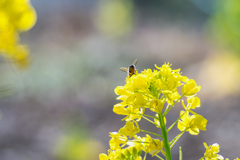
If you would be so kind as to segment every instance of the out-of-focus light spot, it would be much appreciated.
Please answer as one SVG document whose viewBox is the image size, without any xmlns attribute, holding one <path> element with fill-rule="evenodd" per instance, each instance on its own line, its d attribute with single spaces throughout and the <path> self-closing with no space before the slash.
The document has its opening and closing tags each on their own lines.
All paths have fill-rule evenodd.
<svg viewBox="0 0 240 160">
<path fill-rule="evenodd" d="M 229 95 L 234 95 L 240 93 L 240 61 L 239 57 L 234 54 L 230 53 L 226 51 L 220 55 L 220 51 L 210 56 L 203 62 L 203 66 L 201 71 L 200 72 L 199 77 L 200 75 L 200 81 L 201 82 L 197 83 L 202 85 L 202 89 L 201 94 L 205 95 L 211 99 L 218 98 Z"/>
<path fill-rule="evenodd" d="M 96 27 L 105 35 L 111 37 L 117 37 L 125 35 L 131 31 L 133 24 L 133 5 L 131 1 L 132 0 L 101 0 L 99 6 L 95 20 Z"/>
<path fill-rule="evenodd" d="M 99 141 L 88 138 L 80 138 L 80 136 L 72 135 L 66 135 L 61 138 L 56 146 L 55 150 L 53 151 L 56 158 L 62 160 L 94 160 L 98 159 L 98 155 L 106 149 Z"/>
</svg>

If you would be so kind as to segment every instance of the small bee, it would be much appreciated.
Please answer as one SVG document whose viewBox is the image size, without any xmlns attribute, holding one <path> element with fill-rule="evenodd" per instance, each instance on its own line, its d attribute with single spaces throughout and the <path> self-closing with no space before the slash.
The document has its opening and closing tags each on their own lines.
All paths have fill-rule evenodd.
<svg viewBox="0 0 240 160">
<path fill-rule="evenodd" d="M 134 74 L 135 74 L 136 70 L 137 72 L 136 66 L 138 59 L 137 59 L 133 61 L 132 66 L 131 64 L 128 68 L 122 67 L 121 66 L 120 70 L 127 73 L 129 78 L 130 77 Z"/>
</svg>

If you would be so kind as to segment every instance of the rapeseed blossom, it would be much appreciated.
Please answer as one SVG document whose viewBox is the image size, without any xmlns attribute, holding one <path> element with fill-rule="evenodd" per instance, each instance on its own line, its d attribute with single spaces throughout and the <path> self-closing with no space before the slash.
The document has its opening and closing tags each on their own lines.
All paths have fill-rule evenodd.
<svg viewBox="0 0 240 160">
<path fill-rule="evenodd" d="M 20 67 L 24 67 L 27 65 L 28 61 L 28 51 L 27 46 L 18 44 L 20 40 L 19 37 L 19 33 L 31 29 L 36 22 L 36 13 L 34 9 L 31 5 L 29 1 L 30 0 L 1 0 L 0 5 L 0 54 L 9 60 L 15 62 Z"/>
<path fill-rule="evenodd" d="M 116 132 L 110 132 L 110 137 L 112 137 L 110 141 L 109 140 L 109 145 L 112 150 L 116 150 L 121 148 L 123 146 L 127 144 L 127 140 L 128 140 L 127 136 L 121 135 L 120 133 Z M 122 146 L 119 145 L 122 144 Z"/>
<path fill-rule="evenodd" d="M 193 115 L 189 115 L 189 112 L 187 112 L 181 111 L 180 114 L 181 120 L 179 120 L 178 125 L 178 129 L 181 131 L 187 131 L 191 134 L 194 135 L 198 135 L 200 130 L 204 130 L 205 132 L 207 124 L 207 120 L 202 116 L 198 114 Z"/>
<path fill-rule="evenodd" d="M 197 86 L 196 82 L 192 79 L 188 80 L 188 81 L 185 85 L 184 84 L 182 88 L 182 92 L 185 96 L 189 97 L 190 96 L 196 95 L 195 94 L 200 91 L 201 87 L 202 86 Z"/>
<path fill-rule="evenodd" d="M 220 152 L 220 148 L 218 143 L 214 143 L 214 144 L 208 146 L 207 143 L 203 142 L 205 143 L 203 143 L 205 148 L 206 148 L 206 150 L 204 154 L 204 158 L 203 156 L 200 160 L 223 160 L 224 158 L 223 156 L 218 154 Z"/>
<path fill-rule="evenodd" d="M 141 150 L 135 147 L 132 147 L 130 146 L 124 149 L 112 150 L 110 150 L 108 151 L 108 155 L 106 154 L 101 153 L 99 156 L 99 159 L 102 160 L 142 160 L 141 154 Z"/>
<path fill-rule="evenodd" d="M 155 64 L 156 70 L 148 69 L 145 70 L 140 73 L 137 72 L 130 77 L 127 77 L 125 86 L 117 86 L 114 92 L 118 95 L 117 99 L 122 101 L 119 103 L 114 105 L 113 110 L 116 114 L 126 116 L 122 120 L 126 121 L 126 125 L 118 130 L 120 131 L 110 133 L 111 140 L 109 141 L 110 148 L 108 155 L 104 154 L 100 154 L 100 159 L 103 160 L 126 159 L 126 154 L 123 154 L 123 150 L 132 147 L 138 150 L 144 151 L 145 155 L 144 159 L 146 159 L 147 152 L 153 156 L 161 157 L 157 154 L 162 154 L 167 160 L 171 160 L 171 149 L 176 142 L 181 136 L 186 131 L 193 135 L 199 134 L 200 130 L 206 131 L 207 120 L 202 116 L 192 111 L 201 106 L 200 98 L 195 95 L 200 91 L 201 87 L 196 84 L 195 80 L 189 78 L 181 75 L 180 69 L 173 70 L 168 62 L 159 67 Z M 184 96 L 187 100 L 187 105 L 182 100 L 182 105 L 184 110 L 180 111 L 180 117 L 176 117 L 176 121 L 166 129 L 167 121 L 165 116 L 166 116 L 176 103 L 180 102 Z M 162 134 L 157 134 L 150 131 L 147 131 L 139 127 L 138 122 L 143 119 L 144 119 L 161 129 Z M 176 123 L 180 132 L 172 141 L 168 141 L 167 133 Z M 140 132 L 148 133 L 145 138 L 137 135 Z M 152 111 L 155 116 L 149 115 L 145 113 L 146 109 Z M 152 138 L 150 134 L 156 137 L 157 138 Z M 182 88 L 182 92 L 180 92 L 180 87 Z"/>
<path fill-rule="evenodd" d="M 153 156 L 154 156 L 163 149 L 163 143 L 162 141 L 158 139 L 154 139 L 152 138 L 147 134 L 145 138 L 144 136 L 141 140 L 143 148 L 141 149 L 147 153 L 149 153 Z"/>
<path fill-rule="evenodd" d="M 135 123 L 128 121 L 127 121 L 125 126 L 121 128 L 120 127 L 119 133 L 126 136 L 130 136 L 128 137 L 131 138 L 135 135 L 140 132 L 139 126 L 137 122 L 135 121 L 134 121 Z"/>
</svg>

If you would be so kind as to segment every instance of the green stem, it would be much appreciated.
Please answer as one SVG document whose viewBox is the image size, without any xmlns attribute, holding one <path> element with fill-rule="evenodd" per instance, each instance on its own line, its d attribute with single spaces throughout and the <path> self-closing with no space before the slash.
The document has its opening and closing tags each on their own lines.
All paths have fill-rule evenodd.
<svg viewBox="0 0 240 160">
<path fill-rule="evenodd" d="M 161 138 L 165 138 L 164 137 L 160 135 L 153 132 L 148 131 L 144 130 L 140 130 L 141 132 L 145 132 L 151 134 L 152 134 Z"/>
<path fill-rule="evenodd" d="M 167 129 L 167 132 L 177 123 L 186 112 L 186 109 L 182 115 L 180 115 L 180 117 Z"/>
<path fill-rule="evenodd" d="M 164 159 L 157 155 L 154 155 L 157 157 L 162 160 L 164 160 Z"/>
<path fill-rule="evenodd" d="M 164 113 L 168 110 L 170 105 L 168 104 L 165 109 Z"/>
<path fill-rule="evenodd" d="M 174 147 L 173 146 L 183 134 L 186 130 L 185 130 L 181 132 L 169 143 L 171 144 L 170 148 Z"/>
<path fill-rule="evenodd" d="M 141 117 L 153 124 L 156 125 L 156 123 L 155 123 L 149 119 L 143 116 Z"/>
<path fill-rule="evenodd" d="M 182 131 L 173 139 L 171 140 L 170 145 L 180 136 L 183 132 L 186 132 L 184 131 L 186 130 Z"/>
<path fill-rule="evenodd" d="M 169 109 L 164 112 L 163 117 L 167 116 L 166 115 L 174 106 L 184 95 L 183 95 L 179 97 L 173 104 Z"/>
<path fill-rule="evenodd" d="M 157 118 L 155 117 L 150 115 L 144 114 L 138 114 L 140 115 L 148 117 L 155 119 Z"/>
<path fill-rule="evenodd" d="M 182 154 L 181 145 L 179 148 L 179 160 L 182 160 Z"/>
<path fill-rule="evenodd" d="M 145 152 L 144 159 L 145 160 L 146 160 L 147 152 Z"/>
<path fill-rule="evenodd" d="M 160 123 L 162 134 L 164 138 L 163 139 L 164 147 L 166 154 L 166 160 L 172 160 L 171 155 L 171 151 L 170 146 L 168 141 L 168 137 L 164 121 L 163 115 L 160 113 L 158 113 L 158 118 Z"/>
<path fill-rule="evenodd" d="M 152 94 L 146 94 L 145 92 L 135 91 L 135 93 L 139 93 L 149 98 L 153 98 L 152 96 L 148 96 Z"/>
</svg>

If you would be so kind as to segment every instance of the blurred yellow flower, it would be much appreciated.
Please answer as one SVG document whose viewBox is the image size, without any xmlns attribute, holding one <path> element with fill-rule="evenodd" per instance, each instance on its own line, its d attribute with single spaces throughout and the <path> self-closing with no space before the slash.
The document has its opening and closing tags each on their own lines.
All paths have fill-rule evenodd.
<svg viewBox="0 0 240 160">
<path fill-rule="evenodd" d="M 201 71 L 198 75 L 199 80 L 202 85 L 203 89 L 201 92 L 201 96 L 205 96 L 205 98 L 213 100 L 214 99 L 221 99 L 226 96 L 233 95 L 238 95 L 240 92 L 240 58 L 232 52 L 224 50 L 216 50 L 203 62 Z"/>
<path fill-rule="evenodd" d="M 37 17 L 34 8 L 33 8 L 28 0 L 1 0 L 0 5 L 0 54 L 11 61 L 15 62 L 19 67 L 23 67 L 27 66 L 28 62 L 28 50 L 26 46 L 22 45 L 19 44 L 19 33 L 25 31 L 26 31 L 32 28 L 36 22 Z"/>
<path fill-rule="evenodd" d="M 99 155 L 99 159 L 102 160 L 108 160 L 109 159 L 107 155 L 102 153 Z"/>
</svg>

